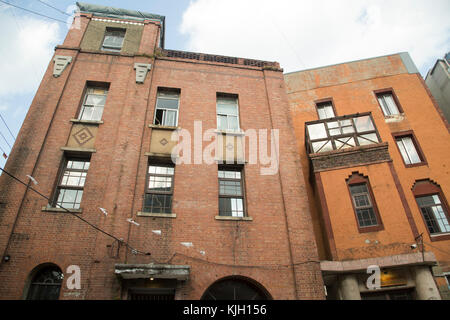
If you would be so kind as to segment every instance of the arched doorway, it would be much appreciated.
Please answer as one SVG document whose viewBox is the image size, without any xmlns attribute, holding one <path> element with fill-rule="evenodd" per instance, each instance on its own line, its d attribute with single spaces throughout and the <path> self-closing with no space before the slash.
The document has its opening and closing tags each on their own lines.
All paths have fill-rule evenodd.
<svg viewBox="0 0 450 320">
<path fill-rule="evenodd" d="M 32 275 L 28 290 L 26 296 L 27 300 L 59 300 L 60 289 L 63 281 L 64 276 L 61 270 L 58 266 L 50 264 L 51 265 L 43 265 L 39 266 L 32 271 L 31 275 Z"/>
<path fill-rule="evenodd" d="M 219 280 L 214 283 L 206 290 L 201 299 L 202 300 L 267 300 L 272 299 L 270 295 L 266 289 L 261 285 L 255 281 L 251 279 L 243 277 L 237 276 L 227 277 Z"/>
</svg>

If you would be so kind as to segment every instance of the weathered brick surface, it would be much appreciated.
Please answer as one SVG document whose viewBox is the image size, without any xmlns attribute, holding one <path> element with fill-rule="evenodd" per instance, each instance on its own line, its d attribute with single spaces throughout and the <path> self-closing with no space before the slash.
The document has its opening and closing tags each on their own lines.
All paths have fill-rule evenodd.
<svg viewBox="0 0 450 320">
<path fill-rule="evenodd" d="M 177 290 L 176 299 L 198 299 L 213 282 L 224 277 L 237 275 L 253 279 L 263 286 L 274 299 L 322 299 L 324 295 L 316 247 L 310 219 L 309 206 L 290 120 L 282 73 L 256 67 L 234 66 L 211 62 L 184 61 L 170 58 L 151 59 L 160 26 L 150 23 L 145 25 L 140 51 L 146 55 L 124 55 L 95 53 L 79 50 L 82 35 L 78 29 L 70 31 L 63 46 L 56 49 L 55 54 L 73 56 L 73 61 L 59 78 L 53 78 L 50 64 L 23 125 L 5 169 L 22 179 L 29 173 L 39 182 L 36 188 L 45 195 L 52 195 L 63 154 L 61 148 L 66 144 L 72 125 L 69 119 L 76 118 L 86 81 L 109 82 L 110 86 L 102 119 L 99 126 L 82 200 L 82 217 L 140 250 L 152 252 L 151 256 L 134 255 L 122 247 L 116 255 L 114 240 L 98 232 L 69 214 L 41 211 L 47 201 L 3 174 L 0 178 L 0 218 L 0 250 L 6 248 L 15 219 L 14 234 L 6 252 L 12 259 L 0 265 L 0 297 L 4 299 L 22 298 L 31 270 L 42 263 L 54 263 L 64 271 L 70 264 L 81 267 L 82 289 L 73 291 L 63 286 L 60 299 L 117 299 L 121 297 L 121 283 L 114 273 L 115 263 L 171 263 L 191 266 L 191 278 Z M 157 87 L 181 88 L 178 126 L 194 133 L 194 120 L 202 120 L 204 130 L 216 127 L 216 92 L 238 94 L 241 129 L 280 129 L 279 155 L 280 169 L 276 175 L 260 175 L 260 164 L 245 165 L 245 189 L 248 214 L 254 221 L 219 221 L 214 218 L 218 213 L 218 191 L 217 164 L 176 165 L 173 207 L 176 218 L 138 217 L 137 212 L 142 210 L 142 205 L 148 159 L 144 153 L 149 151 L 152 129 L 147 126 L 153 122 Z M 143 84 L 135 84 L 134 62 L 151 63 L 152 68 Z M 90 16 L 82 16 L 81 23 L 85 31 Z M 189 248 L 182 246 L 179 242 L 191 242 L 195 245 Z M 131 225 L 126 218 L 133 218 L 140 226 Z M 105 217 L 98 207 L 105 208 L 109 214 Z M 151 230 L 161 230 L 160 237 Z"/>
</svg>

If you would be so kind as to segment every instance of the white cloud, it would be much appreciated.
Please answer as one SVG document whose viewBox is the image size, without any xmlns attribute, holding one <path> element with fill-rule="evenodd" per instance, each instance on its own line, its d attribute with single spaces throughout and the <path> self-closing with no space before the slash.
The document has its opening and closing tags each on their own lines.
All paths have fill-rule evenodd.
<svg viewBox="0 0 450 320">
<path fill-rule="evenodd" d="M 58 36 L 59 28 L 57 22 L 49 22 L 27 16 L 21 16 L 14 12 L 9 7 L 0 11 L 0 44 L 0 68 L 1 72 L 0 81 L 0 98 L 14 94 L 23 94 L 35 92 L 41 80 L 51 58 L 54 52 L 54 48 L 59 40 Z"/>
<path fill-rule="evenodd" d="M 423 75 L 431 67 L 435 59 L 443 56 L 450 46 L 450 20 L 448 16 L 450 12 L 450 2 L 446 0 L 425 1 L 421 0 L 330 0 L 298 1 L 280 0 L 276 1 L 262 0 L 197 0 L 192 2 L 184 13 L 180 31 L 189 36 L 188 50 L 209 53 L 278 61 L 286 72 L 406 51 L 410 54 Z"/>
</svg>

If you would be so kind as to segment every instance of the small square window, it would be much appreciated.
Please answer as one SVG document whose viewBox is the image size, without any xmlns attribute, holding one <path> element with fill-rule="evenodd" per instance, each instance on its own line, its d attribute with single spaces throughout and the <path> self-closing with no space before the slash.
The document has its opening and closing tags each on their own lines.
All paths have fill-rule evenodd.
<svg viewBox="0 0 450 320">
<path fill-rule="evenodd" d="M 330 101 L 326 102 L 318 103 L 316 106 L 319 118 L 320 119 L 324 119 L 333 118 L 336 116 L 335 115 L 332 103 L 333 102 Z"/>
<path fill-rule="evenodd" d="M 105 51 L 117 52 L 121 51 L 125 35 L 125 29 L 110 28 L 106 28 L 105 36 L 103 42 L 102 47 L 101 49 Z"/>
</svg>

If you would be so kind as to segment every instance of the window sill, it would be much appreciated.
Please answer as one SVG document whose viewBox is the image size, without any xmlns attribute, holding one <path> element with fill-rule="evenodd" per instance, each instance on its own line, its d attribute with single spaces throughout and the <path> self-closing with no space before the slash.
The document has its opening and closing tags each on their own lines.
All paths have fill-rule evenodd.
<svg viewBox="0 0 450 320">
<path fill-rule="evenodd" d="M 70 119 L 70 122 L 76 123 L 87 124 L 101 124 L 105 123 L 103 121 L 91 120 L 86 120 L 74 119 Z"/>
<path fill-rule="evenodd" d="M 383 117 L 385 117 L 385 121 L 386 123 L 395 122 L 399 122 L 405 119 L 405 115 L 404 113 L 400 113 L 395 115 L 388 115 Z"/>
<path fill-rule="evenodd" d="M 251 217 L 246 216 L 242 217 L 226 216 L 215 216 L 215 219 L 218 220 L 235 221 L 253 221 L 253 218 Z"/>
<path fill-rule="evenodd" d="M 430 234 L 430 239 L 433 243 L 433 241 L 437 241 L 450 240 L 450 232 L 448 232 L 446 233 L 434 234 Z"/>
<path fill-rule="evenodd" d="M 214 132 L 218 134 L 227 135 L 244 136 L 245 134 L 245 132 L 240 130 L 239 131 L 223 130 L 216 129 Z"/>
<path fill-rule="evenodd" d="M 418 162 L 420 163 L 408 164 L 404 163 L 405 167 L 408 168 L 423 166 L 426 166 L 427 164 L 427 162 Z"/>
<path fill-rule="evenodd" d="M 176 214 L 174 213 L 160 213 L 142 212 L 137 212 L 137 216 L 146 217 L 151 217 L 168 218 L 176 218 Z"/>
<path fill-rule="evenodd" d="M 150 128 L 166 130 L 177 130 L 181 129 L 180 127 L 176 126 L 169 126 L 159 125 L 149 124 L 149 126 Z"/>
<path fill-rule="evenodd" d="M 76 152 L 96 153 L 96 149 L 83 148 L 67 147 L 61 147 L 60 149 L 63 151 Z"/>
<path fill-rule="evenodd" d="M 67 213 L 67 211 L 61 208 L 51 207 L 45 206 L 47 207 L 42 207 L 42 210 L 40 211 L 47 212 L 58 212 Z M 74 213 L 82 213 L 82 209 L 67 209 L 69 212 Z"/>
</svg>

